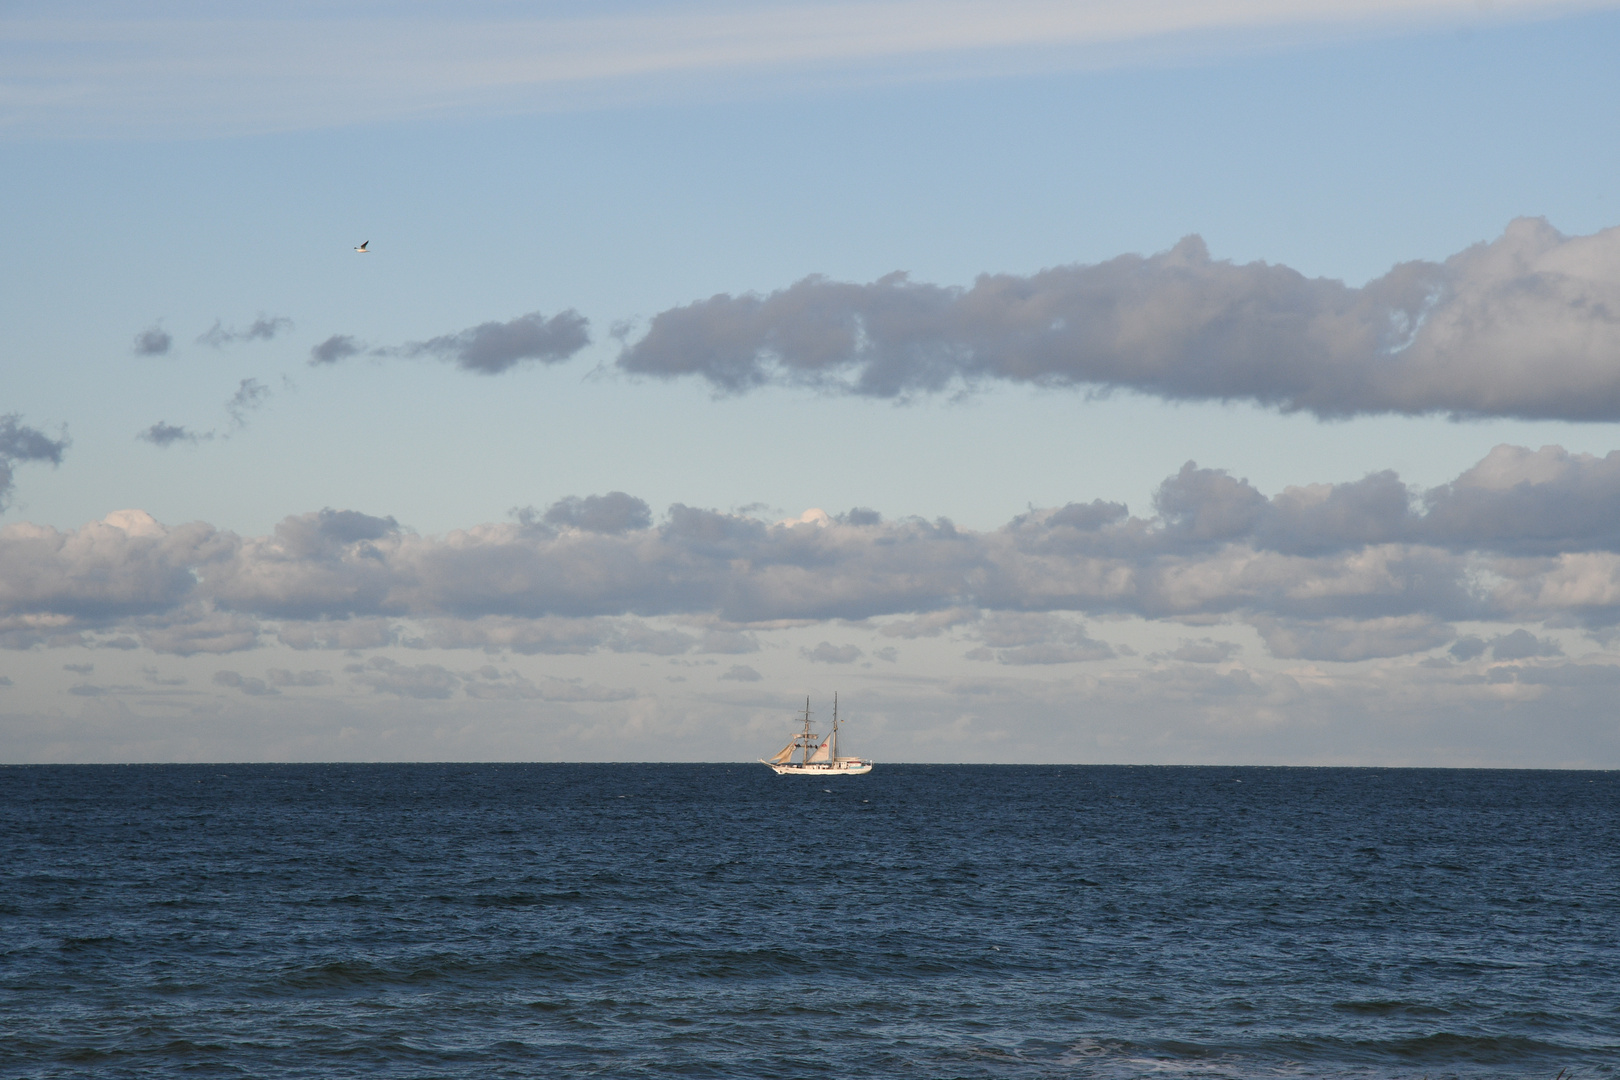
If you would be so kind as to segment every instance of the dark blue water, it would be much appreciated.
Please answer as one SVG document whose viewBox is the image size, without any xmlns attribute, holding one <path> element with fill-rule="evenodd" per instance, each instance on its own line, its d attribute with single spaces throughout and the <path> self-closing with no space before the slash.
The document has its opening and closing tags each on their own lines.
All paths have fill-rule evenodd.
<svg viewBox="0 0 1620 1080">
<path fill-rule="evenodd" d="M 1519 1077 L 1620 1076 L 1620 775 L 1609 773 L 1317 769 L 893 766 L 834 782 L 775 776 L 759 765 L 257 765 L 0 768 L 0 1075 L 27 1077 L 1142 1077 Z"/>
</svg>

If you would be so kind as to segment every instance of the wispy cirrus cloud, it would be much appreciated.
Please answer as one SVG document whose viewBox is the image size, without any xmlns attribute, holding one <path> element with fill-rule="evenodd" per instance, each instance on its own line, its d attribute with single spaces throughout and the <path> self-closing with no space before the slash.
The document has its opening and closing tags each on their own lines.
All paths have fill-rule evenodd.
<svg viewBox="0 0 1620 1080">
<path fill-rule="evenodd" d="M 217 318 L 212 327 L 197 338 L 197 343 L 208 345 L 217 349 L 239 342 L 270 341 L 293 328 L 293 321 L 286 316 L 268 316 L 260 314 L 247 328 L 226 327 Z"/>
<path fill-rule="evenodd" d="M 226 403 L 225 407 L 234 427 L 239 428 L 246 426 L 248 415 L 261 409 L 266 405 L 271 395 L 270 389 L 254 377 L 240 380 L 237 390 Z"/>
<path fill-rule="evenodd" d="M 222 432 L 216 429 L 202 431 L 160 420 L 137 434 L 135 438 L 161 449 L 165 449 L 180 444 L 193 446 L 216 439 L 230 439 L 233 431 L 239 431 L 247 426 L 249 416 L 265 407 L 273 395 L 270 388 L 255 378 L 240 379 L 236 391 L 223 403 L 228 420 L 227 429 Z"/>
<path fill-rule="evenodd" d="M 848 80 L 960 77 L 1118 64 L 1429 27 L 1543 18 L 1612 5 L 1606 0 L 1503 0 L 1486 9 L 1469 0 L 1153 0 L 1124 5 L 1096 0 L 1012 0 L 992 5 L 965 0 L 806 0 L 756 3 L 564 4 L 515 17 L 510 5 L 427 3 L 384 14 L 361 2 L 281 6 L 274 17 L 152 1 L 78 13 L 58 5 L 12 4 L 0 24 L 6 128 L 30 134 L 211 133 L 326 127 L 420 115 L 585 107 L 661 97 L 688 87 L 758 93 L 762 87 Z M 366 41 L 366 63 L 354 63 L 355 41 Z"/>
<path fill-rule="evenodd" d="M 984 275 L 968 288 L 924 284 L 897 273 L 864 285 L 811 277 L 769 294 L 720 295 L 654 315 L 645 336 L 623 348 L 617 364 L 625 373 L 663 378 L 696 377 L 726 395 L 774 384 L 801 385 L 828 392 L 895 399 L 1001 383 L 1140 393 L 1170 400 L 1240 401 L 1328 418 L 1378 414 L 1610 421 L 1620 419 L 1620 318 L 1620 227 L 1581 237 L 1565 237 L 1541 219 L 1518 219 L 1492 243 L 1475 245 L 1442 262 L 1407 262 L 1359 288 L 1265 263 L 1236 264 L 1213 259 L 1196 236 L 1151 257 L 1126 255 L 1101 264 L 1063 266 L 1028 275 Z"/>
</svg>

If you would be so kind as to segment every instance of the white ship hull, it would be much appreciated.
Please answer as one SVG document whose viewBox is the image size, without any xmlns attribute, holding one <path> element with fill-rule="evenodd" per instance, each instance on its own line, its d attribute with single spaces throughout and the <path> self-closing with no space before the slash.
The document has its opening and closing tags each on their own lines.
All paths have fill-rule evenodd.
<svg viewBox="0 0 1620 1080">
<path fill-rule="evenodd" d="M 854 762 L 844 763 L 778 764 L 759 758 L 778 775 L 795 775 L 825 777 L 837 775 L 858 775 L 870 772 L 873 766 L 871 762 Z"/>
</svg>

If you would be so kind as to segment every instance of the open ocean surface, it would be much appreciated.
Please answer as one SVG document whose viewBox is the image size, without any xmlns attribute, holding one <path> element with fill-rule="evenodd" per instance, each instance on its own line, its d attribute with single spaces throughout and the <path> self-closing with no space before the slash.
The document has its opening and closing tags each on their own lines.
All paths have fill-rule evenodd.
<svg viewBox="0 0 1620 1080">
<path fill-rule="evenodd" d="M 1349 1078 L 1620 1077 L 1620 773 L 1253 768 L 879 766 L 870 775 L 822 780 L 775 776 L 760 765 L 268 765 L 0 767 L 0 1075 L 8 1077 L 446 1077 Z"/>
</svg>

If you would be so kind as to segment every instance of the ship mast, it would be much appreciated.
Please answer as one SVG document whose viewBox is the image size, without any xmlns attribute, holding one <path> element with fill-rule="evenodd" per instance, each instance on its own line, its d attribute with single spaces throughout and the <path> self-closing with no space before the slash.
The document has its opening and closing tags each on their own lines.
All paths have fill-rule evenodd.
<svg viewBox="0 0 1620 1080">
<path fill-rule="evenodd" d="M 810 700 L 807 695 L 804 718 L 803 751 L 803 764 L 808 765 L 811 754 L 812 735 L 810 729 Z"/>
<path fill-rule="evenodd" d="M 832 726 L 831 741 L 831 759 L 835 767 L 838 760 L 838 729 L 839 727 L 837 693 L 835 690 L 834 710 Z"/>
</svg>

